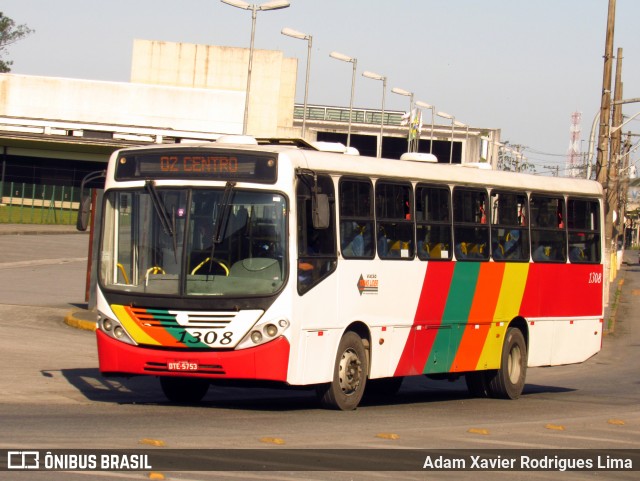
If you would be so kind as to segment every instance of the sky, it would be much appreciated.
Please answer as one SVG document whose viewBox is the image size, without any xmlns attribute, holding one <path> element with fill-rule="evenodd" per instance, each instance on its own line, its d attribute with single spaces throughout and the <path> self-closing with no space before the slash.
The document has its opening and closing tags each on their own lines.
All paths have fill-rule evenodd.
<svg viewBox="0 0 640 481">
<path fill-rule="evenodd" d="M 381 102 L 381 82 L 361 77 L 365 69 L 387 77 L 386 109 L 408 110 L 408 98 L 389 92 L 394 86 L 414 93 L 414 99 L 427 103 L 475 128 L 501 128 L 503 141 L 525 146 L 525 154 L 541 174 L 559 166 L 562 174 L 570 141 L 571 113 L 581 111 L 581 147 L 586 150 L 593 120 L 600 107 L 603 73 L 608 0 L 291 0 L 289 9 L 258 12 L 254 48 L 279 50 L 299 60 L 296 102 L 303 103 L 307 47 L 307 42 L 282 35 L 281 29 L 287 27 L 313 36 L 308 103 L 349 107 L 352 65 L 328 57 L 333 50 L 358 59 L 354 107 L 379 109 Z M 35 30 L 33 34 L 10 47 L 6 59 L 13 60 L 12 73 L 17 74 L 126 82 L 130 79 L 133 39 L 156 40 L 249 48 L 251 29 L 251 12 L 210 0 L 2 0 L 0 9 L 6 16 Z M 617 0 L 614 51 L 623 47 L 624 98 L 640 98 L 640 0 Z M 626 104 L 623 111 L 629 118 L 640 111 L 640 104 Z M 625 129 L 640 133 L 640 116 L 628 123 Z M 638 151 L 631 155 L 632 162 L 638 162 Z"/>
</svg>

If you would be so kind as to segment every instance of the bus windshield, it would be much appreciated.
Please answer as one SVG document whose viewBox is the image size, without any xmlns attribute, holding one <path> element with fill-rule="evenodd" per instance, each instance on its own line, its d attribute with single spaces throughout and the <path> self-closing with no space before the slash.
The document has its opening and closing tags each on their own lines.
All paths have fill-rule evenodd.
<svg viewBox="0 0 640 481">
<path fill-rule="evenodd" d="M 100 259 L 100 281 L 105 288 L 124 292 L 179 296 L 226 296 L 230 297 L 270 295 L 281 288 L 285 279 L 286 198 L 277 192 L 241 190 L 228 183 L 226 187 L 211 189 L 191 189 L 158 187 L 149 181 L 144 188 L 133 190 L 113 190 L 105 194 L 104 233 Z"/>
</svg>

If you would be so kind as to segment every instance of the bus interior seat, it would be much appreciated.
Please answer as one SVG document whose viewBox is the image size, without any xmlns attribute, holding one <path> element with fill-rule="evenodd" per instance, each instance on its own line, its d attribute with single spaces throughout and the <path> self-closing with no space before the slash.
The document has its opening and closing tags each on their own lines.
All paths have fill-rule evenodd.
<svg viewBox="0 0 640 481">
<path fill-rule="evenodd" d="M 432 246 L 428 247 L 429 255 L 431 258 L 436 259 L 441 259 L 442 257 L 443 244 L 441 243 L 434 243 Z"/>
<path fill-rule="evenodd" d="M 350 257 L 363 257 L 365 249 L 364 246 L 364 239 L 362 234 L 358 232 L 351 241 L 343 250 L 343 255 Z"/>
</svg>

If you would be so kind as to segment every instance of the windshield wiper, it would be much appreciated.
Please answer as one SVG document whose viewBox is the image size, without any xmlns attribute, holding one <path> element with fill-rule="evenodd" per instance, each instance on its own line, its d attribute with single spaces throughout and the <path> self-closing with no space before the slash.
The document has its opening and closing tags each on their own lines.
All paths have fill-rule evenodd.
<svg viewBox="0 0 640 481">
<path fill-rule="evenodd" d="M 220 244 L 223 240 L 230 213 L 231 202 L 233 197 L 233 190 L 235 186 L 235 182 L 227 182 L 226 184 L 215 220 L 210 257 L 211 265 L 213 262 L 216 245 Z"/>
<path fill-rule="evenodd" d="M 148 191 L 157 214 L 165 234 L 172 238 L 173 248 L 175 260 L 177 263 L 177 242 L 175 228 L 175 211 L 172 217 L 169 216 L 166 208 L 157 191 L 155 181 L 147 180 L 145 184 L 145 189 Z"/>
</svg>

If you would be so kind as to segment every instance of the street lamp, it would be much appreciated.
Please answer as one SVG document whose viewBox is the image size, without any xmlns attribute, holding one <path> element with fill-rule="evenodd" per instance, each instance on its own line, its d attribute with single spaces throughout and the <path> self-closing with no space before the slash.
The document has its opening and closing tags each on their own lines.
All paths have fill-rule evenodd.
<svg viewBox="0 0 640 481">
<path fill-rule="evenodd" d="M 444 112 L 437 112 L 437 115 L 442 118 L 449 119 L 451 120 L 451 124 L 452 128 L 451 132 L 450 153 L 450 158 L 449 163 L 451 164 L 452 163 L 453 141 L 454 132 L 455 118 L 454 116 Z"/>
<path fill-rule="evenodd" d="M 395 93 L 404 96 L 409 96 L 410 100 L 408 115 L 408 119 L 409 133 L 407 138 L 408 146 L 408 152 L 413 152 L 413 143 L 411 137 L 413 105 L 413 100 L 414 96 L 413 92 L 410 92 L 403 89 L 393 87 L 390 92 Z"/>
<path fill-rule="evenodd" d="M 430 109 L 431 111 L 431 124 L 430 147 L 430 152 L 428 153 L 432 154 L 433 141 L 434 129 L 434 124 L 435 108 L 434 106 L 421 101 L 416 101 L 416 105 L 419 107 L 426 109 Z"/>
<path fill-rule="evenodd" d="M 351 90 L 348 127 L 347 148 L 351 147 L 350 146 L 352 119 L 353 104 L 355 84 L 355 79 L 357 64 L 357 59 L 345 55 L 335 51 L 330 53 L 330 57 L 341 61 L 353 63 L 353 68 Z"/>
<path fill-rule="evenodd" d="M 305 138 L 306 128 L 307 106 L 310 69 L 311 54 L 312 44 L 312 36 L 297 31 L 289 28 L 283 28 L 281 32 L 284 35 L 299 39 L 308 41 L 308 49 L 306 70 L 305 87 L 303 114 L 302 137 Z"/>
<path fill-rule="evenodd" d="M 361 74 L 365 77 L 375 80 L 381 80 L 383 83 L 382 101 L 381 116 L 380 141 L 377 150 L 377 157 L 380 158 L 382 153 L 382 147 L 384 127 L 384 113 L 385 99 L 386 85 L 387 77 L 368 71 L 366 71 Z"/>
<path fill-rule="evenodd" d="M 254 47 L 255 29 L 257 14 L 258 11 L 263 11 L 281 9 L 286 8 L 290 6 L 289 2 L 285 0 L 275 0 L 263 3 L 264 4 L 252 4 L 239 0 L 221 0 L 221 2 L 231 6 L 252 11 L 252 22 L 250 46 L 247 81 L 245 100 L 245 104 L 243 124 L 243 135 L 246 135 L 247 131 L 250 93 L 252 67 Z"/>
</svg>

